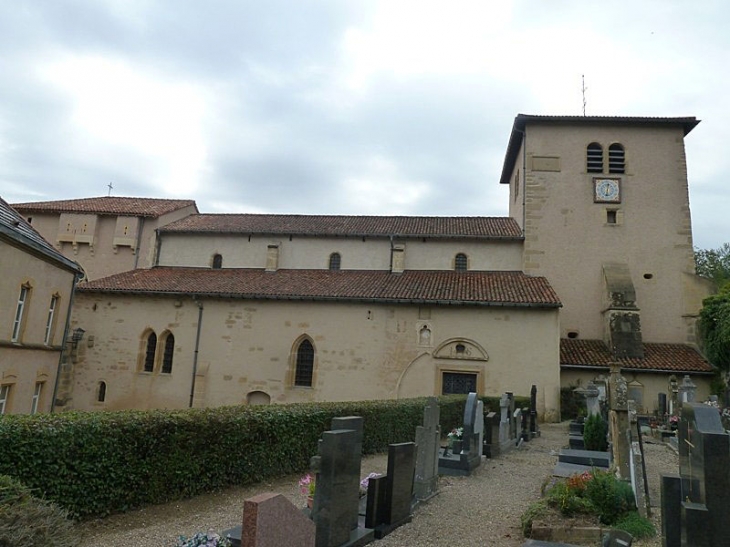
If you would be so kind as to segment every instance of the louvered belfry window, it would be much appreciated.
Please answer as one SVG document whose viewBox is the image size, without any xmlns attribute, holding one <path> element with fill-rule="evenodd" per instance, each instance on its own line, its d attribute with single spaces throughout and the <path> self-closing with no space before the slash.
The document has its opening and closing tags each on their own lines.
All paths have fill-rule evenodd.
<svg viewBox="0 0 730 547">
<path fill-rule="evenodd" d="M 603 148 L 599 143 L 593 142 L 588 145 L 587 150 L 587 173 L 603 173 Z"/>
<path fill-rule="evenodd" d="M 618 174 L 623 174 L 625 171 L 625 152 L 623 146 L 617 143 L 609 145 L 609 173 Z"/>
</svg>

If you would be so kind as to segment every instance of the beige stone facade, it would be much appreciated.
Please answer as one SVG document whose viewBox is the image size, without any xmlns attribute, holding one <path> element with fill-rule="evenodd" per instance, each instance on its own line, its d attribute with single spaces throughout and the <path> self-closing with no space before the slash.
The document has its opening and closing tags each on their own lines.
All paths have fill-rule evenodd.
<svg viewBox="0 0 730 547">
<path fill-rule="evenodd" d="M 75 370 L 73 407 L 82 409 L 161 408 L 188 408 L 194 383 L 194 407 L 248 403 L 257 396 L 273 403 L 401 398 L 442 392 L 444 379 L 460 375 L 473 376 L 479 393 L 496 396 L 508 390 L 528 394 L 532 383 L 540 386 L 540 414 L 554 420 L 558 404 L 558 308 L 539 309 L 467 308 L 376 303 L 259 301 L 199 297 L 142 297 L 85 291 L 78 296 L 75 312 L 77 324 L 86 329 L 88 335 Z M 163 373 L 160 342 L 152 371 L 145 373 L 146 337 L 154 331 L 159 342 L 169 331 L 174 334 L 175 346 L 171 371 Z M 305 338 L 315 347 L 312 386 L 295 386 L 297 346 Z M 99 401 L 100 383 L 105 383 L 105 400 Z M 529 346 L 518 342 L 525 335 L 533 341 Z M 195 349 L 200 326 L 200 345 Z"/>
<path fill-rule="evenodd" d="M 50 242 L 64 255 L 82 265 L 88 279 L 92 280 L 137 268 L 150 268 L 153 264 L 156 248 L 156 229 L 198 211 L 192 200 L 170 200 L 133 198 L 103 197 L 55 202 L 22 203 L 13 205 L 46 240 Z"/>
<path fill-rule="evenodd" d="M 0 304 L 0 407 L 0 414 L 31 414 L 50 411 L 59 367 L 65 342 L 67 320 L 77 278 L 81 272 L 79 266 L 58 253 L 0 198 Z"/>
<path fill-rule="evenodd" d="M 684 137 L 699 123 L 693 118 L 605 118 L 534 116 L 517 116 L 500 182 L 510 185 L 510 214 L 524 229 L 523 271 L 548 278 L 561 299 L 561 337 L 582 340 L 602 340 L 612 348 L 611 303 L 615 290 L 630 295 L 622 304 L 639 320 L 634 338 L 640 354 L 642 342 L 696 345 L 695 324 L 703 298 L 708 295 L 712 285 L 695 274 Z M 639 376 L 646 386 L 647 409 L 653 409 L 658 392 L 666 392 L 668 372 L 654 371 Z M 699 394 L 709 395 L 709 368 L 693 361 L 686 372 L 698 374 Z M 591 373 L 562 371 L 563 386 L 590 377 Z M 626 374 L 636 375 L 637 362 L 625 369 Z M 608 195 L 597 195 L 598 186 L 607 190 Z M 686 363 L 674 363 L 679 369 Z"/>
</svg>

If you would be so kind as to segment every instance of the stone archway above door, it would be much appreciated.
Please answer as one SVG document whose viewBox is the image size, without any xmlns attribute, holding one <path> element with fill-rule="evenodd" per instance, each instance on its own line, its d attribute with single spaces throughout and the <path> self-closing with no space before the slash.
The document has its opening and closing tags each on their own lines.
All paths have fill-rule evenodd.
<svg viewBox="0 0 730 547">
<path fill-rule="evenodd" d="M 449 359 L 479 361 L 488 361 L 489 358 L 486 350 L 477 343 L 473 341 L 459 338 L 453 338 L 445 341 L 436 348 L 433 353 L 433 357 L 437 359 Z"/>
</svg>

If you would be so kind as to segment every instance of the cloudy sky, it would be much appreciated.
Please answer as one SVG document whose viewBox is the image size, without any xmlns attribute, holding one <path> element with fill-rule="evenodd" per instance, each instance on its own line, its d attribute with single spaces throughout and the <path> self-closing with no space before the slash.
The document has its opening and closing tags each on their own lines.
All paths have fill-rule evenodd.
<svg viewBox="0 0 730 547">
<path fill-rule="evenodd" d="M 194 198 L 202 212 L 259 212 L 316 214 L 507 215 L 507 189 L 497 181 L 515 114 L 582 115 L 582 74 L 585 78 L 588 115 L 695 116 L 703 121 L 686 139 L 696 246 L 712 249 L 730 239 L 730 196 L 723 175 L 729 171 L 730 111 L 726 83 L 730 82 L 730 5 L 725 1 L 652 0 L 600 2 L 554 1 L 269 0 L 0 0 L 0 195 L 10 203 L 107 195 L 129 196 Z"/>
</svg>

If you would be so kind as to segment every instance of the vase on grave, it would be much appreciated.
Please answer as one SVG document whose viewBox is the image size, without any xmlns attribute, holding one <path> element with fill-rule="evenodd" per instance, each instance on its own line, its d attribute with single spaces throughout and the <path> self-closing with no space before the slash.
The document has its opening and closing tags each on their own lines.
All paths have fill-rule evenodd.
<svg viewBox="0 0 730 547">
<path fill-rule="evenodd" d="M 453 454 L 457 455 L 461 453 L 463 449 L 463 441 L 461 440 L 454 440 L 452 446 L 452 450 Z"/>
<path fill-rule="evenodd" d="M 313 507 L 314 496 L 308 496 L 307 499 L 307 508 L 311 510 Z"/>
</svg>

